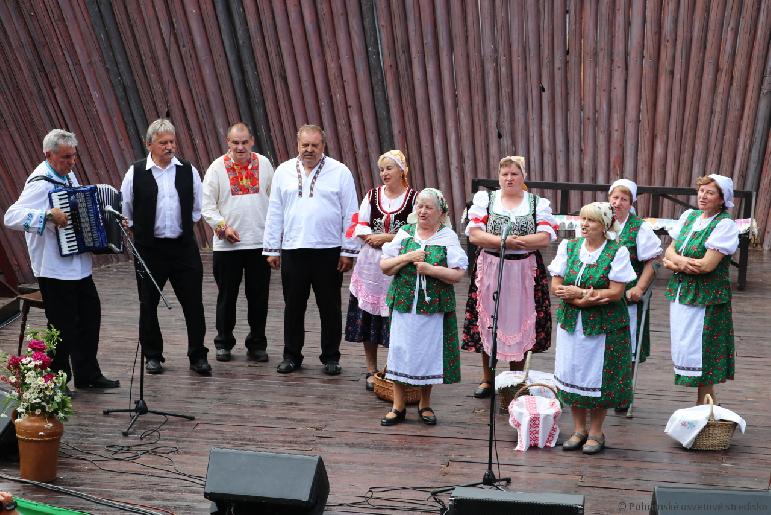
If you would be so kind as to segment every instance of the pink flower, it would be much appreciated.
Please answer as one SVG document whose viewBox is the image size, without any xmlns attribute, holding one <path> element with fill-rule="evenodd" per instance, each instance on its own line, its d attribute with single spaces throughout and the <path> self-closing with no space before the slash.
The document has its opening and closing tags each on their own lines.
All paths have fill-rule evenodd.
<svg viewBox="0 0 771 515">
<path fill-rule="evenodd" d="M 46 346 L 44 342 L 40 340 L 34 339 L 28 342 L 27 348 L 32 351 L 38 351 L 45 352 L 46 350 Z"/>
<path fill-rule="evenodd" d="M 37 351 L 32 354 L 32 359 L 37 362 L 39 362 L 39 365 L 36 365 L 36 368 L 44 368 L 42 369 L 48 368 L 51 364 L 52 360 L 45 352 Z"/>
<path fill-rule="evenodd" d="M 44 375 L 43 378 L 46 383 L 50 382 L 55 376 L 55 375 L 51 373 L 48 373 Z"/>
<path fill-rule="evenodd" d="M 20 366 L 22 360 L 22 356 L 9 356 L 8 361 L 7 368 L 12 369 L 18 369 Z"/>
</svg>

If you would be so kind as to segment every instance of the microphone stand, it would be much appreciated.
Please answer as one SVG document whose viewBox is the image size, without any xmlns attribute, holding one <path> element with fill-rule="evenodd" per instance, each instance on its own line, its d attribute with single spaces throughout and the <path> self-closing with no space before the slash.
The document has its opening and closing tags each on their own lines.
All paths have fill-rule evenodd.
<svg viewBox="0 0 771 515">
<path fill-rule="evenodd" d="M 505 258 L 505 249 L 506 239 L 511 229 L 511 222 L 508 222 L 504 227 L 501 234 L 499 253 L 499 259 L 497 273 L 497 290 L 493 293 L 494 307 L 491 331 L 492 335 L 491 350 L 489 358 L 489 364 L 493 379 L 493 386 L 490 398 L 490 412 L 488 446 L 488 461 L 487 468 L 482 480 L 482 484 L 486 486 L 493 486 L 499 482 L 511 483 L 511 478 L 496 478 L 492 469 L 493 457 L 493 450 L 495 435 L 496 397 L 496 389 L 494 383 L 496 375 L 498 334 L 498 323 L 503 270 Z"/>
<path fill-rule="evenodd" d="M 497 290 L 493 293 L 494 307 L 491 330 L 492 334 L 492 340 L 489 364 L 494 379 L 496 370 L 497 358 L 497 334 L 500 293 L 502 286 L 502 279 L 505 251 L 505 245 L 506 239 L 511 229 L 511 222 L 508 222 L 502 230 L 499 251 L 499 260 L 497 272 Z M 494 487 L 501 489 L 496 483 L 511 484 L 511 478 L 496 478 L 492 469 L 494 440 L 495 436 L 496 391 L 494 383 L 490 398 L 490 411 L 488 445 L 488 458 L 487 469 L 484 474 L 482 481 L 463 485 L 463 487 L 473 487 L 481 485 Z M 452 490 L 456 487 L 452 486 L 432 490 L 430 495 L 435 496 Z"/>
<path fill-rule="evenodd" d="M 193 421 L 196 418 L 192 416 L 149 409 L 144 398 L 144 386 L 145 356 L 142 348 L 140 360 L 139 398 L 135 402 L 134 408 L 107 409 L 103 410 L 103 415 L 108 415 L 112 413 L 134 413 L 128 427 L 120 433 L 125 437 L 129 435 L 132 428 L 138 420 L 140 416 L 150 413 L 170 417 L 177 417 Z M 141 265 L 144 274 L 149 277 L 153 285 L 158 292 L 164 304 L 169 310 L 173 308 L 163 294 L 161 289 L 158 285 L 122 223 L 126 218 L 121 214 L 110 208 L 105 211 L 118 220 L 118 225 L 137 263 Z M 140 297 L 144 288 L 140 288 Z M 136 274 L 140 274 L 139 270 Z"/>
</svg>

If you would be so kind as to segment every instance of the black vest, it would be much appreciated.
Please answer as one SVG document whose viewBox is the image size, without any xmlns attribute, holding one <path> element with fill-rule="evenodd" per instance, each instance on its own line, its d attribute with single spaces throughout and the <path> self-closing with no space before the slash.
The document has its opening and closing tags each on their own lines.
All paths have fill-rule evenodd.
<svg viewBox="0 0 771 515">
<path fill-rule="evenodd" d="M 146 169 L 146 158 L 133 163 L 134 174 L 133 179 L 133 227 L 135 241 L 142 245 L 148 246 L 153 244 L 156 239 L 154 235 L 158 188 L 151 169 Z M 180 160 L 183 165 L 176 165 L 175 185 L 180 201 L 180 209 L 182 225 L 182 234 L 181 238 L 185 241 L 194 241 L 192 215 L 194 197 L 192 170 L 192 165 L 188 162 Z"/>
</svg>

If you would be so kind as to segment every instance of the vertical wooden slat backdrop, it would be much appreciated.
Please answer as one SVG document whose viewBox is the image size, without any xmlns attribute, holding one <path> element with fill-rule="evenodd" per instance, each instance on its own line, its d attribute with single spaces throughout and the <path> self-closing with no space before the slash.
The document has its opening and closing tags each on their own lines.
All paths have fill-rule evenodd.
<svg viewBox="0 0 771 515">
<path fill-rule="evenodd" d="M 129 164 L 146 152 L 142 138 L 148 121 L 168 115 L 178 127 L 179 152 L 203 171 L 224 149 L 224 130 L 241 117 L 254 122 L 259 149 L 280 162 L 296 154 L 295 132 L 302 123 L 321 123 L 328 132 L 328 154 L 346 163 L 354 173 L 360 194 L 379 182 L 375 159 L 392 144 L 406 152 L 414 187 L 435 186 L 445 191 L 456 223 L 469 196 L 472 177 L 496 177 L 496 164 L 503 154 L 525 154 L 531 179 L 598 183 L 624 176 L 646 185 L 688 186 L 700 175 L 718 171 L 734 178 L 736 187 L 757 189 L 756 219 L 769 247 L 771 196 L 769 132 L 771 121 L 771 0 L 551 0 L 377 0 L 41 0 L 35 3 L 11 0 L 0 3 L 0 129 L 0 213 L 16 199 L 26 177 L 41 158 L 40 143 L 44 134 L 56 126 L 75 131 L 81 142 L 77 171 L 84 183 L 119 183 Z M 31 280 L 22 234 L 1 230 L 0 270 L 6 279 Z M 572 194 L 568 210 L 577 211 L 581 201 L 604 196 Z M 664 200 L 662 215 L 674 216 L 682 209 Z M 201 225 L 196 230 L 203 246 L 211 232 Z M 637 206 L 643 215 L 650 206 L 644 197 Z"/>
</svg>

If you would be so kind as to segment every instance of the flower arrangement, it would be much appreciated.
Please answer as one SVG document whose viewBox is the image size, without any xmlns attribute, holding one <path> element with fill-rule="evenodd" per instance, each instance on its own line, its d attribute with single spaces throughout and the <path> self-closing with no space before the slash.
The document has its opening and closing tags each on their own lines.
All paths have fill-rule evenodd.
<svg viewBox="0 0 771 515">
<path fill-rule="evenodd" d="M 6 402 L 19 403 L 16 408 L 17 418 L 21 418 L 26 415 L 53 416 L 63 423 L 72 413 L 72 401 L 66 393 L 67 377 L 65 372 L 53 373 L 50 369 L 52 360 L 49 354 L 53 354 L 60 339 L 60 332 L 54 328 L 43 330 L 31 330 L 27 332 L 27 349 L 24 356 L 0 356 L 0 362 L 5 364 L 5 372 L 0 376 L 0 380 L 9 384 L 13 388 Z"/>
</svg>

